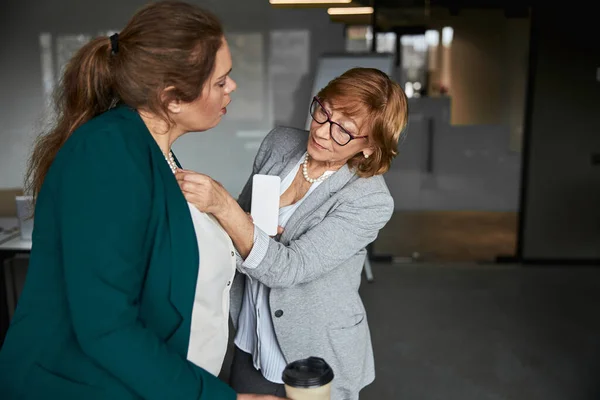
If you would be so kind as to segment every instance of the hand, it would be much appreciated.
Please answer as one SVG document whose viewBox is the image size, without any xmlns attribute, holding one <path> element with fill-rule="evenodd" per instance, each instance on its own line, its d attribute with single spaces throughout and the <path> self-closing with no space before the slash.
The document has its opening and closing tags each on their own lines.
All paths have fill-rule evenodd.
<svg viewBox="0 0 600 400">
<path fill-rule="evenodd" d="M 237 399 L 238 400 L 279 400 L 286 399 L 288 398 L 283 398 L 270 395 L 247 394 L 246 394 L 238 394 Z"/>
<path fill-rule="evenodd" d="M 226 211 L 228 206 L 228 203 L 232 198 L 222 185 L 208 176 L 188 170 L 178 170 L 176 174 L 176 178 L 179 185 L 186 200 L 195 206 L 199 211 L 212 214 L 216 216 Z"/>
<path fill-rule="evenodd" d="M 277 234 L 280 235 L 283 233 L 284 229 L 283 227 L 279 226 L 278 226 L 277 230 Z M 253 218 L 250 213 L 247 212 L 246 214 L 248 215 L 250 221 L 253 223 Z M 273 237 L 272 235 L 271 237 Z"/>
</svg>

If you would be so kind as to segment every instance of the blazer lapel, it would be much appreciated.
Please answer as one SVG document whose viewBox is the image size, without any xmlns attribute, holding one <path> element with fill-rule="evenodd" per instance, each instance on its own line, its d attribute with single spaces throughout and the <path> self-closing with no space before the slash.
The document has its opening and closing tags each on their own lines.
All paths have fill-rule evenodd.
<svg viewBox="0 0 600 400">
<path fill-rule="evenodd" d="M 199 267 L 199 252 L 196 234 L 190 214 L 189 207 L 170 168 L 165 160 L 158 146 L 154 143 L 155 148 L 153 152 L 154 166 L 158 171 L 164 184 L 164 188 L 166 208 L 165 210 L 170 244 L 171 258 L 171 276 L 169 297 L 171 302 L 183 318 L 188 319 L 191 315 Z"/>
<path fill-rule="evenodd" d="M 270 156 L 276 159 L 269 163 L 262 168 L 257 174 L 274 175 L 278 175 L 283 180 L 303 155 L 305 151 L 306 146 L 298 146 L 288 153 L 280 156 L 279 158 L 275 158 L 275 155 Z"/>
</svg>

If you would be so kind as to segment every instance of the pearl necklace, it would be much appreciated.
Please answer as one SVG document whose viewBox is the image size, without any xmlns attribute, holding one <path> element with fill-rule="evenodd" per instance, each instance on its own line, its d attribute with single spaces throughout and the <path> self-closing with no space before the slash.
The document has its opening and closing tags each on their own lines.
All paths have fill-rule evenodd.
<svg viewBox="0 0 600 400">
<path fill-rule="evenodd" d="M 308 172 L 308 164 L 309 156 L 308 151 L 305 156 L 305 157 L 302 168 L 303 168 L 303 176 L 306 181 L 312 184 L 314 183 L 321 182 L 328 178 L 331 175 L 326 172 L 324 173 L 319 177 L 314 179 L 309 177 Z"/>
<path fill-rule="evenodd" d="M 166 155 L 164 155 L 165 159 L 167 162 L 173 174 L 175 174 L 177 171 L 178 167 L 174 159 L 174 157 L 172 151 L 169 151 L 168 156 Z"/>
</svg>

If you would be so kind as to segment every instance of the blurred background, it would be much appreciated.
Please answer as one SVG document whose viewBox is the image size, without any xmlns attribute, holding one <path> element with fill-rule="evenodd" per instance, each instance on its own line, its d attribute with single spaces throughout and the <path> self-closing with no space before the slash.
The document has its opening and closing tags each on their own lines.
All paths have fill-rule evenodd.
<svg viewBox="0 0 600 400">
<path fill-rule="evenodd" d="M 253 159 L 263 137 L 276 125 L 307 127 L 310 98 L 332 78 L 355 66 L 377 66 L 402 85 L 409 99 L 410 114 L 407 137 L 385 179 L 395 200 L 395 214 L 369 250 L 372 269 L 361 290 L 368 311 L 375 348 L 378 378 L 360 398 L 378 399 L 600 399 L 600 324 L 597 317 L 600 299 L 600 185 L 600 45 L 596 17 L 587 3 L 576 1 L 550 4 L 525 0 L 193 0 L 216 13 L 224 23 L 234 63 L 232 76 L 239 84 L 223 123 L 209 132 L 187 134 L 173 148 L 185 167 L 210 175 L 236 196 L 249 176 Z M 0 251 L 3 270 L 2 318 L 4 329 L 19 295 L 27 264 L 27 245 L 19 245 L 16 196 L 21 194 L 25 169 L 32 142 L 52 115 L 48 106 L 65 63 L 77 49 L 93 37 L 119 31 L 145 0 L 6 0 L 0 14 L 0 88 L 0 202 Z"/>
</svg>

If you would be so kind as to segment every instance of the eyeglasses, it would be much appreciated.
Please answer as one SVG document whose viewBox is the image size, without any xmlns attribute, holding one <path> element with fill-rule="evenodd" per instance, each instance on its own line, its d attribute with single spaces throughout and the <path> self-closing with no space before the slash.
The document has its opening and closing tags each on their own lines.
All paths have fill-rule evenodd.
<svg viewBox="0 0 600 400">
<path fill-rule="evenodd" d="M 347 145 L 352 140 L 357 139 L 368 138 L 368 135 L 358 136 L 352 135 L 339 124 L 331 120 L 331 117 L 329 113 L 325 108 L 318 97 L 315 96 L 310 107 L 310 114 L 314 121 L 320 124 L 328 122 L 330 123 L 330 136 L 338 145 L 343 146 Z"/>
</svg>

